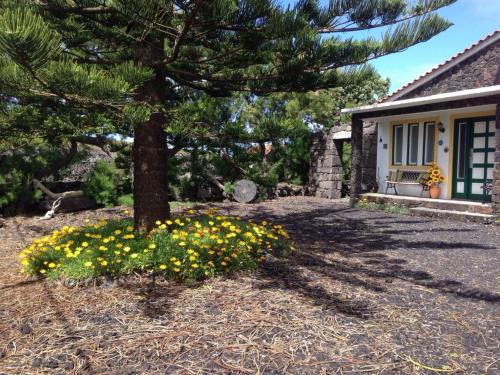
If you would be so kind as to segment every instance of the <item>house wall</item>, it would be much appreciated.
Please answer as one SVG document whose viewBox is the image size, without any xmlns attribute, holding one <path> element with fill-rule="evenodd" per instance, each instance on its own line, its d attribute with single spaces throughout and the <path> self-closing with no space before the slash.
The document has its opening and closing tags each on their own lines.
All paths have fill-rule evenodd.
<svg viewBox="0 0 500 375">
<path fill-rule="evenodd" d="M 490 86 L 497 84 L 496 79 L 500 66 L 500 40 L 481 50 L 452 68 L 435 77 L 431 80 L 409 92 L 397 99 L 398 100 L 408 99 L 445 93 Z"/>
<path fill-rule="evenodd" d="M 452 110 L 448 110 L 415 114 L 410 114 L 402 116 L 393 116 L 375 119 L 378 123 L 377 164 L 376 170 L 378 185 L 378 191 L 384 194 L 386 186 L 385 182 L 389 169 L 403 168 L 410 170 L 420 169 L 427 170 L 428 166 L 421 166 L 422 157 L 423 131 L 423 126 L 420 127 L 419 138 L 419 166 L 405 166 L 407 151 L 407 126 L 404 127 L 403 142 L 403 166 L 391 166 L 392 160 L 392 125 L 399 123 L 406 123 L 432 121 L 441 122 L 445 128 L 445 132 L 437 132 L 435 154 L 436 159 L 446 180 L 441 185 L 441 199 L 451 199 L 451 178 L 453 155 L 453 141 L 452 126 L 456 118 L 485 116 L 495 114 L 495 106 L 489 105 Z M 400 185 L 397 187 L 399 195 L 420 196 L 421 186 L 406 186 Z M 497 132 L 497 151 L 498 149 L 498 130 Z M 388 193 L 393 193 L 392 188 Z M 439 141 L 443 142 L 439 146 Z M 423 197 L 427 197 L 426 192 Z"/>
</svg>

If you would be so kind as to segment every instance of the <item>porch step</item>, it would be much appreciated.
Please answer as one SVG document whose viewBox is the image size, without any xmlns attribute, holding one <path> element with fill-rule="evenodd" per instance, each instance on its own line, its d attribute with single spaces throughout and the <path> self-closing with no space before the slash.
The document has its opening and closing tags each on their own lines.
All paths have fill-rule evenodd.
<svg viewBox="0 0 500 375">
<path fill-rule="evenodd" d="M 489 215 L 493 214 L 493 208 L 491 204 L 473 201 L 448 200 L 414 197 L 408 196 L 392 195 L 377 193 L 366 193 L 361 195 L 371 201 L 378 203 L 394 203 L 409 207 L 413 207 L 463 212 L 485 214 Z"/>
<path fill-rule="evenodd" d="M 495 215 L 491 214 L 478 213 L 474 212 L 468 212 L 453 210 L 442 209 L 438 209 L 423 207 L 414 207 L 409 209 L 411 214 L 422 216 L 438 218 L 443 218 L 462 221 L 469 221 L 481 223 L 492 223 L 495 219 Z"/>
</svg>

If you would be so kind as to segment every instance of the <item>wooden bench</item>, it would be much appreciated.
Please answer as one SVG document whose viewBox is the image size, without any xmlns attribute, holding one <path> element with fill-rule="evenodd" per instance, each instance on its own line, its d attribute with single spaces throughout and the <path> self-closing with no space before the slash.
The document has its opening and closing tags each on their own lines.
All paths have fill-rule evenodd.
<svg viewBox="0 0 500 375">
<path fill-rule="evenodd" d="M 427 171 L 417 170 L 394 169 L 396 170 L 389 170 L 389 174 L 386 180 L 386 189 L 385 193 L 387 194 L 389 189 L 390 188 L 394 189 L 395 194 L 398 195 L 396 187 L 398 185 L 420 185 L 422 189 L 420 195 L 422 197 L 424 191 L 428 191 L 429 189 L 427 182 L 429 179 L 429 175 Z"/>
</svg>

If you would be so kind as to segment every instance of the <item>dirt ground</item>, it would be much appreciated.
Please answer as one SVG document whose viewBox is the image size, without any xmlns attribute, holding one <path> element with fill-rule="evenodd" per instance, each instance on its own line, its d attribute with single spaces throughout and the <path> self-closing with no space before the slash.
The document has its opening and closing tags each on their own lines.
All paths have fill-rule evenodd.
<svg viewBox="0 0 500 375">
<path fill-rule="evenodd" d="M 252 205 L 218 204 L 224 212 L 283 224 L 298 245 L 298 252 L 287 259 L 269 258 L 259 271 L 215 279 L 192 285 L 182 285 L 135 276 L 117 282 L 75 287 L 26 278 L 19 274 L 17 255 L 21 248 L 32 240 L 62 225 L 79 225 L 86 218 L 122 216 L 121 208 L 60 215 L 48 222 L 25 217 L 9 218 L 0 230 L 0 374 L 393 374 L 453 373 L 458 374 L 499 374 L 500 312 L 499 227 L 389 214 L 348 208 L 345 202 L 296 197 Z"/>
</svg>

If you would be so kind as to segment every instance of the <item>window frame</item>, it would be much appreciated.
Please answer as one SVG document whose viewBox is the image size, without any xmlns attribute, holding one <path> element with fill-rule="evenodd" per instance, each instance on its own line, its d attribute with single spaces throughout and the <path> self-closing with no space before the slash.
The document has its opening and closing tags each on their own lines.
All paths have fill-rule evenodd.
<svg viewBox="0 0 500 375">
<path fill-rule="evenodd" d="M 436 134 L 436 122 L 434 121 L 428 121 L 423 123 L 424 128 L 423 139 L 423 146 L 422 165 L 424 166 L 428 166 L 432 164 L 435 160 L 436 156 L 435 154 Z M 428 128 L 431 124 L 434 127 L 433 132 L 433 141 L 432 145 L 428 145 L 427 138 Z M 431 147 L 432 151 L 432 161 L 430 161 L 426 160 L 427 153 L 428 149 L 428 147 Z"/>
<path fill-rule="evenodd" d="M 419 130 L 420 124 L 418 123 L 408 123 L 407 126 L 407 155 L 406 165 L 411 166 L 418 166 L 418 159 L 420 128 Z M 417 154 L 414 162 L 410 162 L 410 156 L 411 154 L 410 149 L 410 145 L 412 148 L 414 143 L 410 142 L 412 133 L 412 128 L 416 128 L 417 130 L 416 145 L 416 150 Z"/>
<path fill-rule="evenodd" d="M 395 124 L 397 125 L 393 125 L 392 134 L 392 165 L 403 165 L 403 151 L 404 131 L 404 125 L 402 124 Z M 396 129 L 397 129 L 400 128 L 401 130 L 401 158 L 399 162 L 396 162 L 395 158 L 396 148 Z"/>
</svg>

